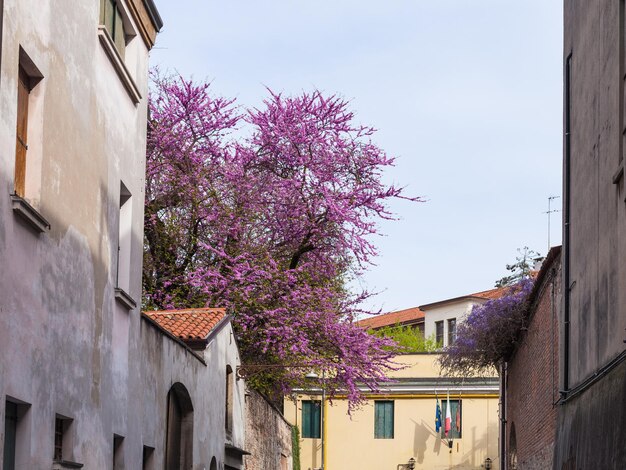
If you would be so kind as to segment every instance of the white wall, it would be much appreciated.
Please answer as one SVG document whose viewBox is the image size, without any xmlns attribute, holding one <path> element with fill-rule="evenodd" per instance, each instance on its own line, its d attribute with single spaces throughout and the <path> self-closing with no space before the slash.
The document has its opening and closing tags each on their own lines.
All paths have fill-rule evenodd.
<svg viewBox="0 0 626 470">
<path fill-rule="evenodd" d="M 448 345 L 448 320 L 456 317 L 457 323 L 457 327 L 468 315 L 474 305 L 478 305 L 485 302 L 477 299 L 462 299 L 464 300 L 455 301 L 432 307 L 421 307 L 425 314 L 425 337 L 428 338 L 436 334 L 435 323 L 438 321 L 443 321 L 444 327 L 444 347 Z"/>
</svg>

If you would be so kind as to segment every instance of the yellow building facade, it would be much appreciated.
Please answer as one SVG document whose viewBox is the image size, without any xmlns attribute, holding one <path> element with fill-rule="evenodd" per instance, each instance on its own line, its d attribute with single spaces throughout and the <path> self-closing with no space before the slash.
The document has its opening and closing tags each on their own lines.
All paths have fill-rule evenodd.
<svg viewBox="0 0 626 470">
<path fill-rule="evenodd" d="M 371 470 L 402 470 L 411 468 L 411 459 L 415 460 L 414 469 L 484 469 L 486 458 L 491 459 L 491 469 L 498 469 L 498 380 L 496 376 L 453 379 L 439 376 L 438 355 L 425 353 L 398 356 L 395 361 L 405 367 L 389 374 L 395 381 L 385 385 L 379 392 L 366 394 L 367 402 L 358 410 L 348 414 L 348 401 L 343 397 L 336 397 L 331 401 L 326 399 L 321 410 L 323 381 L 319 380 L 318 387 L 297 392 L 294 399 L 286 399 L 284 408 L 285 418 L 300 429 L 300 458 L 302 470 L 339 470 L 348 469 Z M 450 399 L 452 428 L 447 438 L 442 429 L 437 433 L 435 419 L 438 400 L 441 408 L 443 425 L 448 395 Z"/>
</svg>

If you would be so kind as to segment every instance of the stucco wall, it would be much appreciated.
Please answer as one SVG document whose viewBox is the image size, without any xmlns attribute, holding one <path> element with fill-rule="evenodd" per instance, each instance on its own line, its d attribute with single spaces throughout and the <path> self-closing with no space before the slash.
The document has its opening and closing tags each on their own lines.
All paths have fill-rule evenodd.
<svg viewBox="0 0 626 470">
<path fill-rule="evenodd" d="M 140 413 L 142 424 L 136 430 L 144 445 L 154 448 L 154 469 L 162 469 L 165 450 L 165 437 L 167 418 L 167 395 L 173 384 L 182 383 L 189 393 L 194 411 L 193 461 L 195 470 L 210 469 L 211 458 L 215 457 L 219 468 L 223 468 L 225 459 L 224 446 L 226 441 L 225 420 L 225 383 L 226 365 L 230 365 L 234 371 L 240 362 L 231 327 L 227 325 L 215 335 L 201 355 L 206 362 L 206 366 L 186 348 L 166 335 L 150 322 L 144 319 L 141 328 L 141 344 L 142 356 L 140 366 L 141 386 L 133 391 L 137 394 L 135 406 L 140 405 L 135 413 Z M 239 448 L 244 448 L 245 392 L 243 381 L 236 381 L 234 389 L 233 426 L 232 444 Z"/>
<path fill-rule="evenodd" d="M 448 324 L 447 320 L 456 318 L 457 325 L 463 321 L 471 311 L 474 305 L 480 304 L 480 301 L 469 300 L 465 299 L 460 301 L 447 303 L 439 306 L 435 306 L 426 308 L 422 307 L 425 313 L 425 338 L 435 337 L 436 332 L 435 323 L 438 321 L 443 321 L 444 333 L 443 345 L 448 346 Z"/>
<path fill-rule="evenodd" d="M 0 270 L 0 422 L 4 422 L 5 396 L 31 404 L 23 424 L 29 423 L 18 462 L 24 468 L 49 468 L 51 464 L 55 414 L 72 418 L 73 449 L 69 458 L 82 461 L 86 468 L 106 468 L 112 460 L 113 432 L 128 437 L 128 464 L 141 465 L 141 443 L 134 430 L 138 425 L 136 399 L 142 395 L 137 370 L 141 353 L 139 346 L 139 308 L 128 310 L 114 300 L 120 182 L 124 182 L 132 194 L 132 234 L 128 293 L 138 302 L 141 294 L 141 274 L 146 108 L 145 98 L 135 106 L 120 82 L 98 39 L 99 2 L 73 2 L 70 8 L 64 1 L 4 0 L 0 87 L 0 257 L 4 269 Z M 13 192 L 18 66 L 21 47 L 44 76 L 31 93 L 26 189 L 26 198 L 50 223 L 51 231 L 38 235 L 12 212 L 9 194 Z M 147 47 L 139 40 L 136 45 L 135 81 L 143 97 L 147 96 Z"/>
<path fill-rule="evenodd" d="M 490 457 L 494 464 L 493 468 L 498 469 L 498 398 L 497 387 L 489 393 L 476 393 L 459 395 L 458 388 L 452 388 L 450 399 L 462 399 L 462 438 L 454 440 L 451 450 L 435 431 L 436 395 L 426 390 L 400 393 L 393 388 L 401 389 L 403 380 L 422 378 L 436 384 L 440 378 L 437 364 L 438 354 L 413 354 L 398 356 L 395 361 L 407 366 L 404 370 L 390 372 L 391 376 L 401 380 L 396 386 L 392 383 L 385 385 L 383 393 L 370 395 L 363 407 L 349 415 L 347 401 L 340 397 L 326 403 L 325 416 L 326 469 L 355 468 L 366 470 L 403 470 L 411 457 L 416 459 L 416 469 L 479 469 L 486 457 Z M 394 439 L 374 439 L 375 399 L 394 400 Z M 321 464 L 321 439 L 301 438 L 301 462 L 303 470 L 319 468 Z M 289 422 L 301 427 L 302 417 L 302 400 L 320 400 L 320 393 L 312 394 L 301 393 L 296 396 L 296 401 L 285 400 L 285 416 Z M 440 403 L 446 396 L 446 386 L 442 384 L 438 389 Z"/>
<path fill-rule="evenodd" d="M 208 469 L 214 455 L 221 466 L 224 460 L 225 366 L 230 363 L 235 371 L 239 358 L 229 326 L 217 335 L 203 354 L 207 367 L 176 341 L 164 335 L 140 317 L 139 307 L 128 308 L 115 299 L 121 182 L 131 193 L 130 241 L 125 290 L 139 305 L 141 292 L 144 169 L 146 144 L 148 49 L 139 34 L 127 44 L 126 65 L 139 94 L 139 103 L 134 102 L 98 35 L 100 1 L 4 0 L 0 70 L 0 261 L 0 414 L 0 423 L 4 423 L 6 399 L 22 404 L 25 413 L 18 421 L 17 468 L 35 469 L 52 468 L 55 419 L 58 414 L 73 420 L 64 438 L 64 459 L 82 463 L 86 469 L 111 469 L 114 434 L 124 438 L 120 451 L 120 469 L 142 469 L 143 446 L 154 447 L 152 468 L 163 468 L 164 437 L 167 394 L 173 383 L 182 382 L 189 391 L 197 418 L 195 429 L 194 469 Z M 25 198 L 50 224 L 50 231 L 38 234 L 12 211 L 16 146 L 17 84 L 20 49 L 44 76 L 30 94 Z M 233 445 L 243 447 L 243 387 L 236 384 Z M 4 445 L 4 426 L 0 426 L 0 454 Z M 129 17 L 131 27 L 138 31 L 138 25 Z"/>
<path fill-rule="evenodd" d="M 246 407 L 247 418 L 246 425 L 246 440 L 245 449 L 252 454 L 244 458 L 246 470 L 289 470 L 293 469 L 291 426 L 285 419 L 279 411 L 257 392 L 253 390 L 248 390 L 246 398 Z"/>
</svg>

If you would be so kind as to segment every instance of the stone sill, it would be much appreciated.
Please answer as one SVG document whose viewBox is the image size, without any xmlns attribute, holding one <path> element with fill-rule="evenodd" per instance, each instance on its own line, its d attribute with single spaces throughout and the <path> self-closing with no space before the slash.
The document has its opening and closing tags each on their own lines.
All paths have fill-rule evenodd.
<svg viewBox="0 0 626 470">
<path fill-rule="evenodd" d="M 55 460 L 54 462 L 53 460 L 52 470 L 74 469 L 78 469 L 83 467 L 84 465 L 82 463 L 72 462 L 74 461 L 59 460 Z"/>
<path fill-rule="evenodd" d="M 21 217 L 28 225 L 38 233 L 43 233 L 51 229 L 48 221 L 33 207 L 23 198 L 15 194 L 11 194 L 12 208 L 14 213 Z"/>
<path fill-rule="evenodd" d="M 136 84 L 131 76 L 112 39 L 109 33 L 103 25 L 98 26 L 98 34 L 100 41 L 116 72 L 133 103 L 138 104 L 142 97 Z"/>
<path fill-rule="evenodd" d="M 137 305 L 136 301 L 126 292 L 120 288 L 115 288 L 115 300 L 129 310 L 133 310 Z"/>
</svg>

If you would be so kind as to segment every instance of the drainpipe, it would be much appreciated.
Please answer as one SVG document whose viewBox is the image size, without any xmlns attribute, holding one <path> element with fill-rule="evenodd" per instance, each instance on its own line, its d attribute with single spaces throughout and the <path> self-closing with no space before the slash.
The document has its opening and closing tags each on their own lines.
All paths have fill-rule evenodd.
<svg viewBox="0 0 626 470">
<path fill-rule="evenodd" d="M 564 205 L 563 209 L 564 213 L 563 238 L 563 266 L 564 318 L 563 353 L 563 383 L 562 398 L 564 398 L 569 388 L 569 366 L 570 344 L 570 289 L 571 285 L 570 272 L 570 210 L 571 178 L 570 174 L 571 160 L 571 81 L 572 53 L 566 58 L 565 77 L 565 137 L 564 148 L 565 152 L 564 173 Z"/>
</svg>

